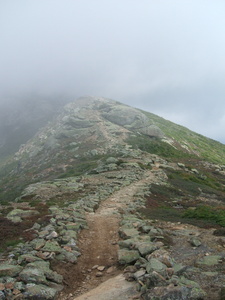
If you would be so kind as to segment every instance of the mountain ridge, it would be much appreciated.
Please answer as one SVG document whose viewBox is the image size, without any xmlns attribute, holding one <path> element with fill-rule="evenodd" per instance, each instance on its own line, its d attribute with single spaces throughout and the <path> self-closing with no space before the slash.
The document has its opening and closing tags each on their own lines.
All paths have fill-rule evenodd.
<svg viewBox="0 0 225 300">
<path fill-rule="evenodd" d="M 224 268 L 220 263 L 223 259 L 223 238 L 225 223 L 225 171 L 224 160 L 225 146 L 157 116 L 103 97 L 85 97 L 66 105 L 61 113 L 57 116 L 24 145 L 0 169 L 0 195 L 1 223 L 0 242 L 2 249 L 0 268 L 2 278 L 2 298 L 8 294 L 13 299 L 13 293 L 17 293 L 21 299 L 69 299 L 89 290 L 105 280 L 121 273 L 123 267 L 125 279 L 138 283 L 138 299 L 152 299 L 152 297 L 177 297 L 176 299 L 219 299 L 223 288 L 217 279 L 224 280 Z M 132 284 L 122 297 L 126 299 L 135 290 Z M 7 280 L 6 275 L 10 276 L 11 288 L 7 293 Z M 209 275 L 212 265 L 215 272 Z M 215 286 L 211 291 L 209 282 Z"/>
</svg>

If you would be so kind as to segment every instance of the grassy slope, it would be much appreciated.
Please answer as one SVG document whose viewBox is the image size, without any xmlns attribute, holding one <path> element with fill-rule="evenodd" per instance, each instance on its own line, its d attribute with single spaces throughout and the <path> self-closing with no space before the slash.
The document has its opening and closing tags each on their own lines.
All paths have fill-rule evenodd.
<svg viewBox="0 0 225 300">
<path fill-rule="evenodd" d="M 218 142 L 209 138 L 205 137 L 186 128 L 164 119 L 154 114 L 142 111 L 146 116 L 150 118 L 150 120 L 164 132 L 166 136 L 178 142 L 182 145 L 187 146 L 191 151 L 199 153 L 199 157 L 205 160 L 216 163 L 224 164 L 225 160 L 225 145 Z"/>
</svg>

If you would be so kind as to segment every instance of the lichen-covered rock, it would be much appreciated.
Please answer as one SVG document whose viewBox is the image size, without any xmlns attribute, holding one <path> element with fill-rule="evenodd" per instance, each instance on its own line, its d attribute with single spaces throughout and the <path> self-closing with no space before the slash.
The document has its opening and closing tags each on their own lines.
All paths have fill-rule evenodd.
<svg viewBox="0 0 225 300">
<path fill-rule="evenodd" d="M 150 273 L 154 271 L 158 272 L 159 273 L 164 275 L 165 271 L 167 267 L 165 264 L 161 263 L 158 259 L 154 258 L 150 258 L 149 262 L 147 264 L 146 269 L 148 273 Z"/>
<path fill-rule="evenodd" d="M 137 229 L 133 228 L 121 228 L 119 232 L 119 235 L 124 239 L 129 239 L 139 235 L 139 233 Z"/>
<path fill-rule="evenodd" d="M 54 288 L 39 284 L 28 284 L 27 283 L 25 292 L 24 294 L 26 298 L 24 299 L 43 299 L 50 300 L 54 299 L 57 294 L 58 290 L 59 289 Z"/>
<path fill-rule="evenodd" d="M 39 214 L 39 212 L 35 210 L 27 210 L 17 209 L 13 209 L 12 211 L 7 214 L 7 219 L 8 219 L 15 223 L 23 221 L 22 220 L 22 219 L 30 216 Z"/>
<path fill-rule="evenodd" d="M 43 270 L 36 268 L 28 268 L 30 267 L 26 268 L 20 273 L 20 277 L 23 282 L 28 283 L 32 283 L 30 282 L 37 283 L 46 284 L 47 282 L 45 275 Z"/>
<path fill-rule="evenodd" d="M 138 250 L 142 256 L 145 256 L 153 252 L 159 248 L 154 244 L 150 242 L 144 242 L 142 243 L 138 243 L 136 246 Z"/>
<path fill-rule="evenodd" d="M 12 265 L 5 263 L 1 264 L 0 265 L 0 277 L 7 276 L 9 276 L 14 277 L 18 275 L 22 269 L 22 267 L 18 265 Z"/>
<path fill-rule="evenodd" d="M 199 247 L 201 245 L 201 241 L 195 237 L 192 237 L 190 240 L 190 244 L 194 247 Z"/>
<path fill-rule="evenodd" d="M 218 264 L 220 259 L 221 259 L 221 256 L 219 255 L 208 255 L 210 256 L 205 256 L 204 258 L 197 261 L 198 264 L 206 265 L 208 266 L 212 266 Z"/>
<path fill-rule="evenodd" d="M 140 258 L 140 255 L 138 251 L 136 250 L 131 250 L 121 249 L 119 250 L 118 251 L 118 259 L 119 263 L 123 265 L 133 263 Z"/>
<path fill-rule="evenodd" d="M 62 249 L 61 248 L 57 241 L 47 241 L 42 249 L 42 251 L 51 252 L 60 253 Z"/>
</svg>

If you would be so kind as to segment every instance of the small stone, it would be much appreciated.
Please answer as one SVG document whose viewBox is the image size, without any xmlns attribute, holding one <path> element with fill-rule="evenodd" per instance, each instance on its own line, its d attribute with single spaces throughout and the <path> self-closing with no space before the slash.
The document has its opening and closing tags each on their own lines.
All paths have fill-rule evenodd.
<svg viewBox="0 0 225 300">
<path fill-rule="evenodd" d="M 92 268 L 93 270 L 98 268 L 100 266 L 98 265 L 94 265 Z"/>
<path fill-rule="evenodd" d="M 47 240 L 50 240 L 58 237 L 58 233 L 56 231 L 52 231 L 50 234 L 45 237 Z"/>
<path fill-rule="evenodd" d="M 106 272 L 108 274 L 113 273 L 116 269 L 116 267 L 112 266 L 108 268 Z"/>
<path fill-rule="evenodd" d="M 190 239 L 190 242 L 193 247 L 199 247 L 201 244 L 200 240 L 194 237 Z"/>
<path fill-rule="evenodd" d="M 96 268 L 98 269 L 97 270 L 102 272 L 103 270 L 104 272 L 105 266 L 100 266 Z"/>
<path fill-rule="evenodd" d="M 98 277 L 102 277 L 103 276 L 102 272 L 97 272 L 95 276 Z"/>
<path fill-rule="evenodd" d="M 136 280 L 140 280 L 138 279 L 146 274 L 146 270 L 142 269 L 143 270 L 140 270 L 134 273 L 134 275 L 133 275 Z"/>
<path fill-rule="evenodd" d="M 8 289 L 13 289 L 14 287 L 14 282 L 7 282 L 9 283 L 5 283 L 5 288 Z"/>
<path fill-rule="evenodd" d="M 73 251 L 71 247 L 69 246 L 65 246 L 63 247 L 66 251 L 71 252 Z"/>
<path fill-rule="evenodd" d="M 17 295 L 21 293 L 20 290 L 16 289 L 13 290 L 13 295 Z"/>
</svg>

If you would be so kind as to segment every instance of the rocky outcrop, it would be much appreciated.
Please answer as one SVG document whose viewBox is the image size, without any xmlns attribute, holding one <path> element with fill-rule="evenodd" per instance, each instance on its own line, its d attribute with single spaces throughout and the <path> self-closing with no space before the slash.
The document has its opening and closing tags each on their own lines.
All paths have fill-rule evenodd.
<svg viewBox="0 0 225 300">
<path fill-rule="evenodd" d="M 120 248 L 118 251 L 119 263 L 125 265 L 124 274 L 126 280 L 137 282 L 137 289 L 140 293 L 140 299 L 181 299 L 207 299 L 208 291 L 208 283 L 216 284 L 219 277 L 222 282 L 225 278 L 224 275 L 218 275 L 218 270 L 220 270 L 224 257 L 223 253 L 211 255 L 207 252 L 203 254 L 207 246 L 202 244 L 199 238 L 195 237 L 199 234 L 192 231 L 176 229 L 177 233 L 172 230 L 156 227 L 153 221 L 146 221 L 137 216 L 128 214 L 123 217 L 120 229 L 120 235 L 122 239 L 119 243 Z M 190 244 L 193 248 L 191 256 L 194 261 L 190 264 L 186 265 L 176 261 L 176 257 L 171 255 L 171 250 L 173 242 L 171 238 L 171 244 L 168 248 L 168 233 L 170 237 L 181 235 L 188 241 L 188 235 Z M 217 292 L 212 297 L 219 299 L 223 299 L 219 296 L 224 287 L 220 284 L 217 288 Z"/>
</svg>

